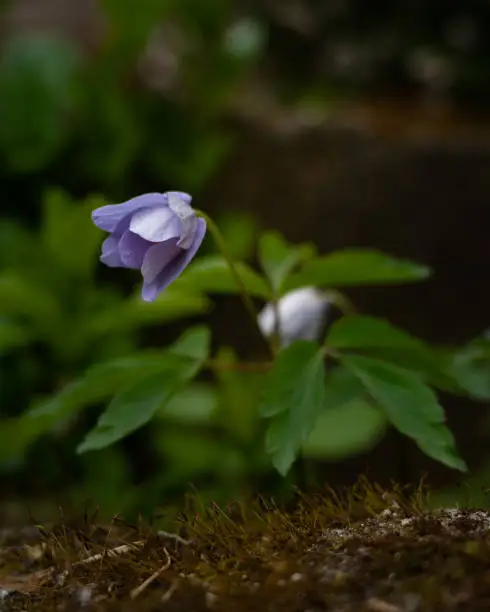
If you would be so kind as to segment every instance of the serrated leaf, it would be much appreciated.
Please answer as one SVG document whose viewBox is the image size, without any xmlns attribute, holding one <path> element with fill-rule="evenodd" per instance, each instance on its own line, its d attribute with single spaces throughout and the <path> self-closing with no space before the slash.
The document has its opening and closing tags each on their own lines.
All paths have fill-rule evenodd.
<svg viewBox="0 0 490 612">
<path fill-rule="evenodd" d="M 314 428 L 302 449 L 305 456 L 318 459 L 344 459 L 373 448 L 385 433 L 387 420 L 380 410 L 372 406 L 367 402 L 358 398 L 343 404 L 333 405 L 322 412 L 317 421 Z"/>
<path fill-rule="evenodd" d="M 280 473 L 285 475 L 291 466 L 302 444 L 307 438 L 324 406 L 325 398 L 325 370 L 322 350 L 314 343 L 306 341 L 300 341 L 292 344 L 280 352 L 271 370 L 267 375 L 260 412 L 263 417 L 271 417 L 266 438 L 266 448 L 272 459 L 273 464 Z"/>
<path fill-rule="evenodd" d="M 165 380 L 161 374 L 153 374 L 128 385 L 116 395 L 107 408 L 100 417 L 95 428 L 90 431 L 77 449 L 78 454 L 104 448 L 113 444 L 149 422 L 154 415 L 164 406 L 166 401 L 176 392 L 175 381 Z"/>
<path fill-rule="evenodd" d="M 453 393 L 457 387 L 455 381 L 449 374 L 439 355 L 426 343 L 383 319 L 360 315 L 348 315 L 335 322 L 330 329 L 326 339 L 326 344 L 332 348 L 344 351 L 356 350 L 421 374 L 425 380 L 436 387 Z"/>
<path fill-rule="evenodd" d="M 279 294 L 283 284 L 294 268 L 313 254 L 312 248 L 305 245 L 292 246 L 287 244 L 283 237 L 277 232 L 267 232 L 261 236 L 259 243 L 259 259 L 262 268 L 269 280 L 274 291 Z"/>
<path fill-rule="evenodd" d="M 163 371 L 146 375 L 125 385 L 114 397 L 105 411 L 101 414 L 95 427 L 86 436 L 76 451 L 80 454 L 89 451 L 104 448 L 113 444 L 149 422 L 182 387 L 195 376 L 201 367 L 201 361 L 190 359 L 186 356 L 180 356 L 173 354 L 174 359 L 170 360 Z"/>
<path fill-rule="evenodd" d="M 344 286 L 398 284 L 420 281 L 428 278 L 431 272 L 429 268 L 406 260 L 396 258 L 376 250 L 357 248 L 337 250 L 325 256 L 312 259 L 305 264 L 301 271 L 291 276 L 285 284 L 288 290 L 303 286 L 325 286 L 329 287 Z"/>
<path fill-rule="evenodd" d="M 297 341 L 280 351 L 272 367 L 267 374 L 260 409 L 261 417 L 268 418 L 283 412 L 287 412 L 296 401 L 301 402 L 302 389 L 298 389 L 297 381 L 314 373 L 307 368 L 310 364 L 315 363 L 320 353 L 318 345 L 309 341 Z"/>
<path fill-rule="evenodd" d="M 328 369 L 326 374 L 325 385 L 325 409 L 335 408 L 344 405 L 362 397 L 365 393 L 364 386 L 355 374 L 341 365 Z"/>
<path fill-rule="evenodd" d="M 219 256 L 206 256 L 199 259 L 192 263 L 175 283 L 179 287 L 187 287 L 196 291 L 201 291 L 210 293 L 237 294 L 241 291 L 234 278 L 225 259 Z M 271 298 L 271 293 L 265 281 L 247 265 L 236 261 L 235 266 L 245 288 L 250 295 L 255 297 L 259 297 L 267 300 Z"/>
<path fill-rule="evenodd" d="M 457 453 L 453 436 L 445 424 L 445 415 L 434 392 L 424 383 L 420 376 L 415 373 L 379 360 L 361 356 L 345 355 L 341 357 L 342 363 L 354 373 L 364 385 L 366 390 L 393 425 L 402 433 L 413 439 L 424 452 L 438 461 L 461 471 L 466 471 L 466 465 Z"/>
<path fill-rule="evenodd" d="M 38 402 L 17 419 L 0 422 L 0 457 L 6 458 L 20 453 L 39 436 L 49 431 L 58 423 L 72 417 L 85 407 L 100 402 L 109 398 L 128 382 L 136 380 L 150 373 L 165 371 L 169 366 L 169 361 L 175 361 L 175 357 L 160 352 L 156 353 L 145 352 L 131 357 L 115 359 L 91 366 L 83 376 L 65 386 L 58 392 L 49 397 Z"/>
</svg>

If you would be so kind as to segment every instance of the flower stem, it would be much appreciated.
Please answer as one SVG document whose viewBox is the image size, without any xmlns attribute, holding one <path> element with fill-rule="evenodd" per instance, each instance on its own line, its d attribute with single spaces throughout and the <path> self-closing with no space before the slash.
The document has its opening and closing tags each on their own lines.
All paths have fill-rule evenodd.
<svg viewBox="0 0 490 612">
<path fill-rule="evenodd" d="M 267 338 L 263 335 L 258 326 L 258 314 L 251 298 L 247 291 L 223 236 L 216 223 L 205 213 L 200 210 L 195 209 L 195 214 L 205 220 L 210 232 L 223 256 L 225 258 L 239 290 L 240 296 L 245 307 L 254 325 L 263 341 L 265 341 L 272 356 L 276 355 L 273 347 L 269 342 Z"/>
</svg>

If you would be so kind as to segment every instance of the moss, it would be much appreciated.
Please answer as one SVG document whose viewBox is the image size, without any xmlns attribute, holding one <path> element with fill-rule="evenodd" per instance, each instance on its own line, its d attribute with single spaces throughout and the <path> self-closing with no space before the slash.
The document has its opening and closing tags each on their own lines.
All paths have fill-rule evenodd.
<svg viewBox="0 0 490 612">
<path fill-rule="evenodd" d="M 260 499 L 248 504 L 234 503 L 224 510 L 216 505 L 203 507 L 193 498 L 180 522 L 180 536 L 152 530 L 144 525 L 126 525 L 116 518 L 110 526 L 98 526 L 91 519 L 34 530 L 31 534 L 10 534 L 0 547 L 0 579 L 4 610 L 29 610 L 146 611 L 272 611 L 291 612 L 331 610 L 388 612 L 426 610 L 487 610 L 490 604 L 490 514 L 484 511 L 452 509 L 426 512 L 423 491 L 410 495 L 396 487 L 386 491 L 364 480 L 343 495 L 330 490 L 312 495 L 297 494 L 294 504 L 289 509 L 279 508 L 273 501 Z"/>
</svg>

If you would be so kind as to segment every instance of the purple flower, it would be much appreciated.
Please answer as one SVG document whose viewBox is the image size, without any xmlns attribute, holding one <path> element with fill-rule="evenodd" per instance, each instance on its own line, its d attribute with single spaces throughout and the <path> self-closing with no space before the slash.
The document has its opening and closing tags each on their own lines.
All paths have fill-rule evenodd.
<svg viewBox="0 0 490 612">
<path fill-rule="evenodd" d="M 138 196 L 120 204 L 103 206 L 93 211 L 92 219 L 96 226 L 111 233 L 102 245 L 101 261 L 111 267 L 124 267 L 132 269 L 141 269 L 143 280 L 142 296 L 145 301 L 152 301 L 173 281 L 179 276 L 194 256 L 202 242 L 206 231 L 206 222 L 201 218 L 197 218 L 190 204 L 191 196 L 186 193 L 173 191 L 164 193 L 151 193 Z"/>
</svg>

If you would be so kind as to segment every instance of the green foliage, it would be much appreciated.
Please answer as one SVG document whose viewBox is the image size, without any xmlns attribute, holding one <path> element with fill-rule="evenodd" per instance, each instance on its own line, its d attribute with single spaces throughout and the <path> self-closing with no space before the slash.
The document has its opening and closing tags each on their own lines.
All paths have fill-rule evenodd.
<svg viewBox="0 0 490 612">
<path fill-rule="evenodd" d="M 173 321 L 205 312 L 209 309 L 209 301 L 195 291 L 176 290 L 172 288 L 153 304 L 144 303 L 138 292 L 123 298 L 115 289 L 100 287 L 95 278 L 100 247 L 100 232 L 91 224 L 90 211 L 104 202 L 98 197 L 90 197 L 82 202 L 74 202 L 60 190 L 53 190 L 46 195 L 40 229 L 36 232 L 25 230 L 12 223 L 5 223 L 0 226 L 0 258 L 4 268 L 0 272 L 0 349 L 4 355 L 22 349 L 16 358 L 20 368 L 29 355 L 29 347 L 41 346 L 48 357 L 47 366 L 56 365 L 55 377 L 50 384 L 60 390 L 47 399 L 38 399 L 31 390 L 31 403 L 20 415 L 10 414 L 10 418 L 0 419 L 0 458 L 20 457 L 38 438 L 63 423 L 69 428 L 82 409 L 108 399 L 125 384 L 136 383 L 143 373 L 150 375 L 161 370 L 161 357 L 144 353 L 122 358 L 117 356 L 133 352 L 137 342 L 137 332 L 143 328 Z M 14 394 L 15 380 L 2 383 L 2 404 L 7 406 L 9 394 Z M 37 362 L 38 376 L 53 375 Z M 78 375 L 86 368 L 84 376 Z"/>
<path fill-rule="evenodd" d="M 193 288 L 200 291 L 219 294 L 238 294 L 240 290 L 226 261 L 222 256 L 207 256 L 200 258 L 190 265 L 180 278 L 176 282 L 176 287 L 182 287 Z M 253 296 L 268 299 L 271 294 L 264 280 L 248 266 L 244 263 L 238 262 L 236 268 L 248 293 Z"/>
<path fill-rule="evenodd" d="M 180 387 L 192 377 L 193 370 L 184 360 L 176 359 L 176 363 L 162 369 L 162 371 L 155 374 L 147 375 L 140 380 L 123 386 L 116 394 L 105 411 L 99 417 L 96 427 L 90 431 L 77 449 L 79 453 L 101 449 L 111 445 L 150 421 Z"/>
<path fill-rule="evenodd" d="M 265 384 L 261 409 L 261 416 L 272 418 L 268 428 L 266 446 L 274 465 L 282 475 L 286 475 L 299 449 L 311 432 L 325 402 L 325 375 L 322 352 L 314 342 L 299 341 L 291 345 L 279 353 Z"/>
<path fill-rule="evenodd" d="M 444 412 L 429 384 L 458 389 L 458 383 L 448 372 L 445 362 L 437 358 L 437 352 L 422 341 L 380 319 L 358 315 L 350 315 L 342 318 L 332 325 L 327 335 L 325 351 L 313 343 L 295 343 L 278 355 L 265 388 L 262 416 L 270 419 L 267 442 L 267 448 L 274 464 L 282 473 L 286 473 L 300 450 L 308 456 L 340 457 L 367 449 L 380 438 L 388 421 L 403 434 L 412 438 L 427 455 L 455 469 L 466 471 L 466 465 L 457 452 L 454 439 L 445 422 Z M 321 371 L 323 377 L 325 366 L 328 372 L 321 397 L 311 378 Z M 323 360 L 329 355 L 342 364 L 330 368 Z M 336 419 L 339 429 L 329 425 Z"/>
<path fill-rule="evenodd" d="M 90 220 L 90 211 L 106 201 L 98 195 L 75 201 L 61 189 L 44 189 L 51 180 L 85 194 L 89 186 L 113 199 L 124 199 L 142 184 L 175 185 L 199 195 L 235 144 L 222 127 L 221 114 L 264 48 L 264 30 L 256 19 L 235 19 L 229 0 L 206 3 L 170 0 L 100 0 L 108 30 L 94 57 L 83 55 L 72 43 L 51 35 L 31 35 L 8 39 L 0 63 L 0 153 L 6 175 L 37 173 L 31 189 L 44 190 L 40 222 L 29 230 L 11 221 L 0 221 L 0 351 L 10 369 L 1 373 L 0 459 L 4 467 L 21 460 L 41 440 L 66 439 L 66 444 L 76 444 L 86 432 L 89 411 L 100 409 L 99 421 L 79 446 L 86 483 L 79 489 L 99 495 L 107 478 L 115 480 L 110 496 L 116 501 L 118 486 L 136 503 L 118 441 L 153 420 L 149 439 L 153 440 L 160 461 L 169 463 L 156 483 L 165 491 L 204 475 L 217 487 L 241 487 L 269 470 L 261 436 L 266 425 L 266 449 L 279 473 L 286 474 L 299 453 L 314 459 L 337 459 L 368 450 L 380 439 L 389 423 L 414 440 L 425 453 L 450 467 L 465 469 L 432 387 L 486 400 L 490 398 L 490 342 L 482 337 L 459 349 L 436 348 L 383 320 L 355 314 L 339 288 L 418 282 L 431 276 L 429 268 L 370 249 L 350 248 L 319 256 L 311 245 L 291 245 L 276 231 L 258 235 L 254 219 L 230 213 L 220 222 L 245 290 L 255 299 L 273 302 L 294 288 L 317 286 L 346 315 L 331 326 L 323 345 L 296 341 L 261 367 L 248 371 L 231 348 L 220 346 L 212 359 L 208 329 L 193 326 L 176 344 L 154 350 L 138 350 L 147 330 L 208 312 L 212 304 L 205 294 L 238 295 L 241 290 L 221 253 L 210 252 L 196 259 L 176 282 L 153 304 L 143 303 L 138 290 L 128 295 L 96 279 L 101 236 Z M 160 37 L 164 56 L 176 66 L 152 66 L 153 37 Z M 93 456 L 107 458 L 106 471 L 99 474 Z M 203 368 L 212 369 L 207 380 L 196 379 Z M 261 271 L 251 266 L 255 255 Z M 149 342 L 160 342 L 152 333 Z"/>
<path fill-rule="evenodd" d="M 337 460 L 348 458 L 371 449 L 380 441 L 386 430 L 386 419 L 382 412 L 364 400 L 358 398 L 344 404 L 334 405 L 320 414 L 315 426 L 308 439 L 302 447 L 302 453 L 306 458 L 324 460 L 332 459 Z"/>
<path fill-rule="evenodd" d="M 363 384 L 369 395 L 374 399 L 391 423 L 402 433 L 412 438 L 426 454 L 447 465 L 466 472 L 466 465 L 457 453 L 453 436 L 445 424 L 444 412 L 432 390 L 423 382 L 421 378 L 412 372 L 377 359 L 354 355 L 342 357 L 342 362 Z"/>
<path fill-rule="evenodd" d="M 427 350 L 424 343 L 392 325 L 388 321 L 367 316 L 356 315 L 354 316 L 345 316 L 333 325 L 328 333 L 327 342 L 328 346 L 339 350 L 354 349 L 361 349 L 374 350 L 383 348 L 423 352 Z"/>
<path fill-rule="evenodd" d="M 57 175 L 56 183 L 71 184 L 75 179 L 84 190 L 88 184 L 101 191 L 123 194 L 136 188 L 137 168 L 144 168 L 149 181 L 162 184 L 178 184 L 193 192 L 200 190 L 225 159 L 233 144 L 220 125 L 220 117 L 232 94 L 261 56 L 265 40 L 260 23 L 253 20 L 234 21 L 229 0 L 201 4 L 161 0 L 134 1 L 100 0 L 105 25 L 96 49 L 82 54 L 75 43 L 53 34 L 27 34 L 8 38 L 0 65 L 0 105 L 3 119 L 0 129 L 0 151 L 10 171 L 23 173 L 44 172 L 46 177 Z"/>
<path fill-rule="evenodd" d="M 449 355 L 445 361 L 448 374 L 454 377 L 460 387 L 467 393 L 473 397 L 480 400 L 486 400 L 490 399 L 490 342 L 486 334 L 482 337 L 476 339 Z"/>
<path fill-rule="evenodd" d="M 336 287 L 334 286 L 351 286 L 397 284 L 421 281 L 429 277 L 430 271 L 427 267 L 395 258 L 375 250 L 357 248 L 339 250 L 324 256 L 314 258 L 306 262 L 302 269 L 291 277 L 286 284 L 286 289 L 290 290 L 305 285 Z"/>
<path fill-rule="evenodd" d="M 294 247 L 287 244 L 281 235 L 277 232 L 269 232 L 262 235 L 259 244 L 259 257 L 262 268 L 266 275 L 275 294 L 280 295 L 283 286 L 286 280 L 293 270 L 301 263 L 312 257 L 314 253 L 313 247 L 306 245 L 302 245 Z"/>
<path fill-rule="evenodd" d="M 36 399 L 21 415 L 0 420 L 0 459 L 5 463 L 20 460 L 42 435 L 64 435 L 74 430 L 85 436 L 78 444 L 78 454 L 84 456 L 88 451 L 109 452 L 119 483 L 125 482 L 118 441 L 152 423 L 143 433 L 151 438 L 159 461 L 169 461 L 171 466 L 152 485 L 167 490 L 201 477 L 238 492 L 249 480 L 269 471 L 269 460 L 281 475 L 286 475 L 299 454 L 310 460 L 337 460 L 370 450 L 381 438 L 390 424 L 414 441 L 424 453 L 450 467 L 465 470 L 433 387 L 486 397 L 488 342 L 484 337 L 457 351 L 437 348 L 382 319 L 354 313 L 347 297 L 330 286 L 409 282 L 426 277 L 427 269 L 371 250 L 350 250 L 319 257 L 310 245 L 291 246 L 276 232 L 266 232 L 258 240 L 258 259 L 264 275 L 239 259 L 252 257 L 257 227 L 249 223 L 233 249 L 240 227 L 228 219 L 227 238 L 231 241 L 236 269 L 249 296 L 267 301 L 279 299 L 291 286 L 326 285 L 325 296 L 347 313 L 329 327 L 323 344 L 299 339 L 272 356 L 272 362 L 244 365 L 230 347 L 217 347 L 216 356 L 211 355 L 210 330 L 202 325 L 192 326 L 172 345 L 150 350 L 136 350 L 139 329 L 207 312 L 211 304 L 203 294 L 241 294 L 226 258 L 213 252 L 197 257 L 153 305 L 144 303 L 137 292 L 124 297 L 109 287 L 101 288 L 94 279 L 100 240 L 90 221 L 90 209 L 103 203 L 98 197 L 75 203 L 61 191 L 50 191 L 45 198 L 41 228 L 37 234 L 7 223 L 0 227 L 5 239 L 0 246 L 4 269 L 0 274 L 0 348 L 7 353 L 41 341 L 59 367 L 53 395 Z M 101 410 L 95 426 L 89 432 L 83 414 L 90 409 Z M 210 369 L 213 377 L 204 381 L 197 377 L 203 369 Z M 128 488 L 128 503 L 138 503 Z"/>
<path fill-rule="evenodd" d="M 239 295 L 241 290 L 225 259 L 206 242 L 204 256 L 196 258 L 180 278 L 152 304 L 143 303 L 140 293 L 116 290 L 119 272 L 99 278 L 98 257 L 102 236 L 90 221 L 90 211 L 107 201 L 125 200 L 144 184 L 185 189 L 197 197 L 235 146 L 221 120 L 223 111 L 265 49 L 265 30 L 257 18 L 236 18 L 230 0 L 197 3 L 190 0 L 100 0 L 107 28 L 95 54 L 81 54 L 75 45 L 54 35 L 25 35 L 7 40 L 0 63 L 0 152 L 7 181 L 20 173 L 28 191 L 29 230 L 12 221 L 0 220 L 0 352 L 3 358 L 1 376 L 0 465 L 19 466 L 36 447 L 49 456 L 51 443 L 75 447 L 86 433 L 77 457 L 84 481 L 77 494 L 102 495 L 107 478 L 113 483 L 106 496 L 118 501 L 118 490 L 125 489 L 128 504 L 136 504 L 139 496 L 130 483 L 128 461 L 117 441 L 135 431 L 154 444 L 156 465 L 165 464 L 152 486 L 172 491 L 202 477 L 210 488 L 237 490 L 269 472 L 269 458 L 282 475 L 288 472 L 297 455 L 323 460 L 337 459 L 368 450 L 380 439 L 389 423 L 414 440 L 425 453 L 449 466 L 464 469 L 432 387 L 485 400 L 490 398 L 490 351 L 487 338 L 480 338 L 459 349 L 436 348 L 383 320 L 356 314 L 342 288 L 417 282 L 429 278 L 430 269 L 368 248 L 348 248 L 319 256 L 312 245 L 291 245 L 275 230 L 259 235 L 256 221 L 247 214 L 226 213 L 219 222 L 245 290 L 254 300 L 275 301 L 292 289 L 315 285 L 345 316 L 331 326 L 323 344 L 295 342 L 256 367 L 243 364 L 232 348 L 218 345 L 212 357 L 208 329 L 192 326 L 174 345 L 142 350 L 140 345 L 167 343 L 165 330 L 160 338 L 156 328 L 210 312 L 210 295 Z M 50 184 L 63 184 L 68 191 L 105 193 L 76 200 Z M 100 416 L 95 428 L 87 433 L 95 410 Z M 35 207 L 43 192 L 40 221 Z M 105 462 L 102 472 L 93 456 Z M 212 373 L 198 376 L 205 367 Z"/>
<path fill-rule="evenodd" d="M 420 375 L 430 384 L 445 391 L 458 392 L 459 388 L 456 378 L 449 372 L 444 359 L 442 359 L 440 351 L 430 346 L 425 342 L 394 326 L 386 320 L 363 315 L 352 315 L 344 317 L 332 325 L 326 339 L 327 346 L 331 349 L 343 351 L 354 351 L 383 359 L 413 371 Z"/>
</svg>

